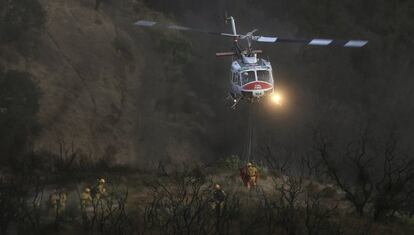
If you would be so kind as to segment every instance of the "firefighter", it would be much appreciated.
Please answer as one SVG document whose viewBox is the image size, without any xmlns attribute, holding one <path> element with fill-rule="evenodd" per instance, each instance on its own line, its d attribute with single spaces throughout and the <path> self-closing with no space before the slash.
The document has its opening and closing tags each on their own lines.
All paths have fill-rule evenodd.
<svg viewBox="0 0 414 235">
<path fill-rule="evenodd" d="M 255 187 L 257 185 L 258 175 L 258 170 L 253 164 L 249 162 L 247 165 L 247 171 L 248 179 L 247 186 L 250 190 L 251 187 Z"/>
<path fill-rule="evenodd" d="M 59 196 L 59 195 L 56 189 L 50 194 L 49 198 L 50 208 L 51 212 L 56 213 L 57 213 L 58 208 Z"/>
<path fill-rule="evenodd" d="M 92 199 L 90 187 L 89 189 L 88 187 L 82 192 L 81 197 L 81 207 L 82 211 L 85 211 L 88 206 L 91 205 Z"/>
<path fill-rule="evenodd" d="M 65 210 L 67 201 L 67 193 L 63 191 L 61 191 L 59 195 L 59 205 L 58 210 L 59 214 Z"/>
<path fill-rule="evenodd" d="M 212 207 L 212 209 L 216 210 L 218 217 L 221 213 L 222 209 L 223 209 L 226 196 L 226 194 L 223 189 L 222 189 L 220 184 L 215 184 L 213 189 L 212 196 L 213 196 L 212 201 L 213 201 L 211 205 Z"/>
<path fill-rule="evenodd" d="M 258 173 L 258 169 L 250 162 L 248 162 L 246 166 L 240 170 L 241 174 L 241 177 L 246 187 L 249 189 L 256 186 L 259 174 Z"/>
<path fill-rule="evenodd" d="M 106 192 L 105 181 L 103 178 L 101 178 L 98 180 L 98 184 L 96 188 L 96 199 L 100 200 L 101 198 L 105 196 Z"/>
</svg>

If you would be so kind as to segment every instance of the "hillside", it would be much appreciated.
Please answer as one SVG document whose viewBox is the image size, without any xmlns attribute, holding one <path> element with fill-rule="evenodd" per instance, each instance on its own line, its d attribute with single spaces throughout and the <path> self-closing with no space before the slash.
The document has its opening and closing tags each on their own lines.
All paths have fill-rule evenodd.
<svg viewBox="0 0 414 235">
<path fill-rule="evenodd" d="M 239 234 L 334 235 L 414 234 L 414 151 L 412 147 L 414 107 L 414 1 L 403 0 L 329 1 L 222 0 L 218 1 L 171 0 L 0 0 L 0 234 Z M 230 25 L 223 24 L 223 12 L 236 18 L 237 32 L 245 33 L 257 28 L 256 34 L 295 39 L 330 38 L 341 40 L 358 39 L 370 41 L 360 48 L 284 43 L 291 40 L 252 44 L 272 63 L 275 90 L 283 97 L 280 106 L 266 97 L 255 102 L 240 102 L 236 110 L 229 109 L 225 98 L 228 91 L 230 58 L 216 58 L 215 52 L 230 51 L 234 38 L 209 36 L 200 33 L 136 27 L 132 24 L 138 20 L 151 20 L 220 32 L 229 32 Z M 250 176 L 243 179 L 258 185 L 249 190 L 239 177 L 245 172 Z"/>
<path fill-rule="evenodd" d="M 158 50 L 166 43 L 182 45 L 182 40 L 178 34 L 166 35 L 171 39 L 165 42 L 155 39 L 153 33 L 131 26 L 135 19 L 148 16 L 162 18 L 161 14 L 150 10 L 138 1 L 122 1 L 122 3 L 103 3 L 98 11 L 94 9 L 94 1 L 66 0 L 50 1 L 44 0 L 40 2 L 46 11 L 47 19 L 45 27 L 41 34 L 35 53 L 30 57 L 26 57 L 13 49 L 3 48 L 5 55 L 0 62 L 6 68 L 29 72 L 40 86 L 42 94 L 38 116 L 42 128 L 40 134 L 34 140 L 34 150 L 60 154 L 64 152 L 75 152 L 80 156 L 96 159 L 102 158 L 106 160 L 121 163 L 157 163 L 157 159 L 169 162 L 181 162 L 187 160 L 197 161 L 200 156 L 209 154 L 209 150 L 201 145 L 199 133 L 206 130 L 201 126 L 197 115 L 176 109 L 177 104 L 182 106 L 183 98 L 173 98 L 171 93 L 183 94 L 184 98 L 195 95 L 180 77 L 182 66 L 175 64 L 168 48 L 163 51 Z M 175 77 L 171 76 L 171 70 L 176 73 Z"/>
<path fill-rule="evenodd" d="M 315 5 L 303 0 L 294 5 L 284 1 L 262 1 L 259 5 L 246 0 L 238 4 L 233 1 L 196 3 L 188 0 L 165 1 L 161 0 L 145 0 L 101 1 L 99 9 L 95 10 L 95 0 L 54 1 L 41 0 L 41 7 L 45 12 L 45 22 L 28 11 L 20 11 L 23 17 L 2 15 L 5 23 L 0 23 L 0 28 L 26 31 L 25 42 L 34 48 L 27 50 L 12 45 L 11 39 L 1 42 L 0 69 L 28 72 L 38 84 L 42 93 L 37 118 L 40 123 L 39 132 L 28 142 L 30 152 L 46 152 L 63 156 L 74 153 L 79 157 L 126 163 L 149 163 L 156 166 L 158 161 L 179 163 L 198 160 L 209 161 L 236 154 L 241 156 L 246 142 L 247 105 L 243 105 L 234 113 L 223 104 L 227 89 L 229 59 L 216 59 L 213 52 L 229 50 L 229 40 L 188 33 L 167 32 L 133 27 L 131 23 L 141 18 L 181 24 L 219 31 L 228 31 L 228 25 L 223 25 L 221 18 L 224 11 L 229 9 L 236 18 L 239 31 L 245 33 L 256 27 L 265 35 L 275 34 L 286 37 L 359 38 L 370 40 L 368 46 L 360 50 L 351 50 L 334 47 L 312 47 L 282 44 L 259 44 L 255 46 L 265 51 L 264 56 L 271 58 L 277 87 L 286 97 L 284 106 L 280 108 L 269 107 L 265 102 L 258 106 L 256 153 L 258 159 L 264 154 L 260 151 L 267 148 L 284 158 L 290 158 L 289 151 L 298 156 L 308 152 L 315 131 L 329 132 L 344 142 L 353 138 L 365 126 L 371 127 L 375 136 L 382 137 L 395 130 L 401 138 L 403 148 L 409 146 L 414 127 L 411 118 L 414 109 L 410 103 L 413 97 L 411 75 L 413 71 L 412 46 L 412 2 L 404 1 L 400 3 L 380 1 L 372 8 L 368 4 L 351 1 L 338 3 L 322 0 Z M 22 0 L 13 2 L 22 5 L 37 2 L 37 0 Z M 32 27 L 40 24 L 39 35 L 32 35 Z M 7 4 L 9 0 L 1 0 L 0 4 Z M 35 13 L 41 9 L 29 7 Z"/>
</svg>

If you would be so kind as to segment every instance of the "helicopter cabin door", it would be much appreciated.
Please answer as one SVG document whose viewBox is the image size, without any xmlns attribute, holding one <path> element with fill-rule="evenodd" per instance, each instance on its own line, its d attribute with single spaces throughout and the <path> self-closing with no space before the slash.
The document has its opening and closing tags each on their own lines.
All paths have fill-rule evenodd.
<svg viewBox="0 0 414 235">
<path fill-rule="evenodd" d="M 240 93 L 240 76 L 238 72 L 233 71 L 232 74 L 231 87 L 230 89 L 232 94 L 237 95 L 241 94 Z"/>
</svg>

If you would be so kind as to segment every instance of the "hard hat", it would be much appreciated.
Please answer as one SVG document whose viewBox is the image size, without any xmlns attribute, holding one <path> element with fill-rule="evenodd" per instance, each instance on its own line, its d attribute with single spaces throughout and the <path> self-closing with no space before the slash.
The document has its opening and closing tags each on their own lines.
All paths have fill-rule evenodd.
<svg viewBox="0 0 414 235">
<path fill-rule="evenodd" d="M 250 162 L 248 162 L 247 165 L 249 167 L 254 165 Z"/>
<path fill-rule="evenodd" d="M 216 184 L 213 186 L 217 189 L 220 189 L 221 187 L 221 185 L 220 184 Z"/>
<path fill-rule="evenodd" d="M 101 179 L 99 179 L 100 184 L 101 183 L 105 183 L 105 181 L 102 177 Z"/>
<path fill-rule="evenodd" d="M 85 188 L 85 192 L 90 192 L 90 188 Z"/>
</svg>

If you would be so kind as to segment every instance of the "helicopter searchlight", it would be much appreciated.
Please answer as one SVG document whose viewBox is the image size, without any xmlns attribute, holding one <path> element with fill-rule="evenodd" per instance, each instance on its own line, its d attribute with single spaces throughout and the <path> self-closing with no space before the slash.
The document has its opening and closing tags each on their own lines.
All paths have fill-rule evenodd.
<svg viewBox="0 0 414 235">
<path fill-rule="evenodd" d="M 279 105 L 283 104 L 282 103 L 282 97 L 280 93 L 276 92 L 274 92 L 271 96 L 271 100 L 274 104 Z"/>
<path fill-rule="evenodd" d="M 275 87 L 275 81 L 273 75 L 273 70 L 270 62 L 262 58 L 258 57 L 263 51 L 253 49 L 252 42 L 267 43 L 290 43 L 303 44 L 313 46 L 341 46 L 347 48 L 358 48 L 363 47 L 369 42 L 364 40 L 345 40 L 323 39 L 318 38 L 314 39 L 281 38 L 274 36 L 259 36 L 253 35 L 259 30 L 255 29 L 245 34 L 237 34 L 235 19 L 231 16 L 225 18 L 226 24 L 229 20 L 231 24 L 231 33 L 216 32 L 172 24 L 164 24 L 153 21 L 144 20 L 140 20 L 134 23 L 135 26 L 150 27 L 161 29 L 196 32 L 219 36 L 230 37 L 233 41 L 232 52 L 222 52 L 216 53 L 216 57 L 232 57 L 232 62 L 230 68 L 231 72 L 231 76 L 229 84 L 229 98 L 233 104 L 230 106 L 234 109 L 241 100 L 245 100 L 251 102 L 255 102 L 259 101 L 263 98 L 268 97 L 275 103 L 280 105 L 282 101 L 282 96 L 274 91 Z M 247 42 L 247 48 L 242 48 L 239 43 L 242 39 Z"/>
</svg>

